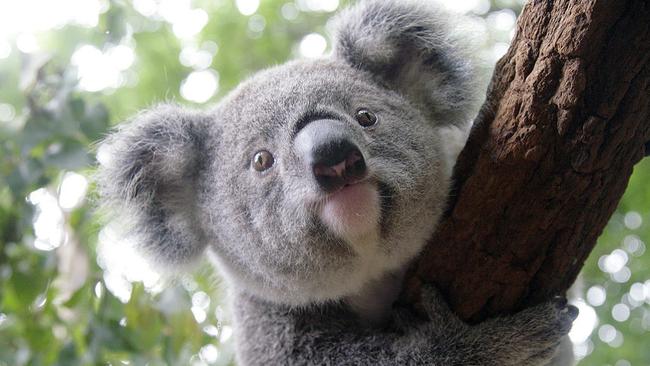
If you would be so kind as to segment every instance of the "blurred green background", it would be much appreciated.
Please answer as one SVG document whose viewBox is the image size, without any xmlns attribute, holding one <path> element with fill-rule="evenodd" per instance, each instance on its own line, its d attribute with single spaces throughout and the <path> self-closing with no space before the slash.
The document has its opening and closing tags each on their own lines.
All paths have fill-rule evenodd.
<svg viewBox="0 0 650 366">
<path fill-rule="evenodd" d="M 232 365 L 232 340 L 223 286 L 208 265 L 170 281 L 135 261 L 127 245 L 114 240 L 110 228 L 102 228 L 92 204 L 96 197 L 90 177 L 96 156 L 92 145 L 112 126 L 155 102 L 170 100 L 195 106 L 213 103 L 254 71 L 296 57 L 316 57 L 328 52 L 327 19 L 347 2 L 335 0 L 133 0 L 2 0 L 0 8 L 0 365 Z M 645 250 L 650 234 L 650 163 L 647 159 L 638 165 L 624 198 L 585 267 L 574 301 L 582 311 L 570 336 L 582 365 L 650 365 L 650 256 Z M 468 31 L 475 40 L 486 81 L 494 63 L 506 50 L 523 0 L 439 0 L 452 11 L 472 16 Z"/>
</svg>

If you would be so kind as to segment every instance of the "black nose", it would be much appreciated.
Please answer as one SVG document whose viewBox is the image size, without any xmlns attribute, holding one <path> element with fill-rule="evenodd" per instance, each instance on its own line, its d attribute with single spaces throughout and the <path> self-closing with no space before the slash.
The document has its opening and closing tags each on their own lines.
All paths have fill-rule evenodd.
<svg viewBox="0 0 650 366">
<path fill-rule="evenodd" d="M 328 141 L 321 146 L 317 146 L 313 154 L 314 159 L 312 165 L 312 170 L 315 178 L 321 188 L 327 192 L 332 192 L 341 188 L 346 185 L 355 183 L 364 177 L 366 172 L 366 165 L 363 156 L 357 147 L 350 141 L 343 139 Z"/>
<path fill-rule="evenodd" d="M 353 184 L 364 178 L 367 170 L 363 155 L 354 141 L 358 138 L 348 124 L 342 121 L 331 119 L 322 119 L 309 122 L 298 131 L 295 138 L 295 147 L 297 152 L 302 158 L 321 190 L 328 192 L 333 192 L 349 184 Z"/>
</svg>

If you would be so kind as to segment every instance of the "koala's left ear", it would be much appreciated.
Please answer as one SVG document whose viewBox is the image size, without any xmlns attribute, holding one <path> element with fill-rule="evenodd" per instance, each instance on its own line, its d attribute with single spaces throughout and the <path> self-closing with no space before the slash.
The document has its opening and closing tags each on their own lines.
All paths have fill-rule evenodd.
<svg viewBox="0 0 650 366">
<path fill-rule="evenodd" d="M 198 180 L 204 161 L 206 133 L 209 117 L 203 112 L 191 111 L 175 105 L 160 105 L 142 113 L 129 122 L 123 124 L 103 141 L 98 150 L 98 160 L 100 164 L 96 177 L 102 202 L 125 227 L 127 237 L 135 237 L 138 247 L 148 258 L 166 265 L 186 264 L 202 252 L 205 245 L 196 215 Z"/>
<path fill-rule="evenodd" d="M 335 20 L 334 47 L 333 57 L 345 60 L 354 67 L 368 72 L 381 84 L 404 95 L 438 124 L 460 126 L 469 122 L 476 111 L 476 89 L 474 65 L 463 43 L 454 32 L 451 16 L 436 7 L 429 1 L 419 0 L 363 0 L 340 14 Z"/>
</svg>

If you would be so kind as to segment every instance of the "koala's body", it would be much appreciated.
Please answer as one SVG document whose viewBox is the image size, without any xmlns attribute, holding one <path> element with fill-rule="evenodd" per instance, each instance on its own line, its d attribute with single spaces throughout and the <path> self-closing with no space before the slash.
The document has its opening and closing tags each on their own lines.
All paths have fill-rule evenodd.
<svg viewBox="0 0 650 366">
<path fill-rule="evenodd" d="M 475 112 L 476 93 L 472 68 L 447 16 L 424 1 L 363 1 L 338 16 L 333 54 L 321 59 L 295 61 L 260 72 L 245 82 L 211 110 L 195 111 L 167 104 L 142 113 L 108 137 L 103 146 L 111 155 L 98 170 L 102 201 L 131 222 L 126 234 L 136 236 L 142 252 L 162 264 L 182 265 L 208 254 L 231 286 L 238 362 L 243 365 L 298 365 L 321 364 L 387 365 L 406 364 L 449 365 L 545 365 L 550 363 L 562 336 L 566 334 L 576 313 L 562 301 L 551 302 L 471 327 L 454 316 L 433 288 L 427 288 L 422 299 L 430 319 L 424 321 L 392 307 L 406 266 L 420 252 L 445 206 L 453 161 L 446 130 L 453 128 L 463 133 Z"/>
</svg>

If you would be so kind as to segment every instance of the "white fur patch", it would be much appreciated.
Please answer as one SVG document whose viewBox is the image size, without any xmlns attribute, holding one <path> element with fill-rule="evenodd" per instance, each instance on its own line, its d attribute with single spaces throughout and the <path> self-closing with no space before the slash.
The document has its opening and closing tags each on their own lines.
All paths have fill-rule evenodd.
<svg viewBox="0 0 650 366">
<path fill-rule="evenodd" d="M 332 230 L 335 234 L 348 241 L 355 242 L 358 238 L 365 237 L 376 231 L 379 223 L 380 209 L 380 203 L 378 191 L 376 187 L 369 183 L 365 182 L 348 186 L 333 194 L 329 197 L 323 206 L 320 215 L 324 224 Z"/>
</svg>

